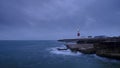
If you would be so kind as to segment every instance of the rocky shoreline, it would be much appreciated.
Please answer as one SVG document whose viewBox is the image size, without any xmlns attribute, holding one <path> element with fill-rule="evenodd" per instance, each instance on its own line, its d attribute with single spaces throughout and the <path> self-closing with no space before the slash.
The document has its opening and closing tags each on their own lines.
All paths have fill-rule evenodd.
<svg viewBox="0 0 120 68">
<path fill-rule="evenodd" d="M 69 49 L 73 52 L 77 52 L 77 51 L 81 52 L 85 54 L 94 54 L 95 52 L 95 50 L 92 44 L 66 44 L 67 49 Z"/>
<path fill-rule="evenodd" d="M 120 60 L 120 53 L 118 53 L 112 52 L 114 53 L 102 52 L 98 51 L 97 53 L 96 51 L 96 55 L 103 57 L 111 58 L 112 59 L 116 59 Z"/>
<path fill-rule="evenodd" d="M 66 49 L 69 49 L 73 52 L 78 52 L 76 51 L 86 54 L 95 54 L 102 57 L 108 57 L 106 58 L 116 59 L 120 60 L 120 37 L 118 38 L 119 37 L 115 38 L 99 38 L 95 39 L 97 38 L 93 38 L 89 39 L 91 38 L 81 39 L 65 39 L 60 41 L 65 42 L 67 41 L 67 44 L 64 45 L 68 48 Z M 73 41 L 78 43 L 74 44 L 68 44 L 68 42 L 72 42 Z"/>
</svg>

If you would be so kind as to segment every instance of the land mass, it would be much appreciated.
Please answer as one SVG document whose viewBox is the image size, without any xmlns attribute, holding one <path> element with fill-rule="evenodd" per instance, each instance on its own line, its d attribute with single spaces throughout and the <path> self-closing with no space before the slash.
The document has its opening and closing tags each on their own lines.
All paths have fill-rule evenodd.
<svg viewBox="0 0 120 68">
<path fill-rule="evenodd" d="M 120 61 L 120 37 L 96 37 L 92 38 L 85 38 L 71 39 L 65 39 L 57 40 L 61 42 L 66 42 L 65 47 L 66 45 L 67 49 L 69 49 L 73 52 L 78 52 L 78 51 L 83 53 L 86 54 L 95 54 L 99 56 L 104 57 L 115 59 L 119 59 Z M 73 44 L 73 42 L 75 43 L 77 44 Z"/>
</svg>

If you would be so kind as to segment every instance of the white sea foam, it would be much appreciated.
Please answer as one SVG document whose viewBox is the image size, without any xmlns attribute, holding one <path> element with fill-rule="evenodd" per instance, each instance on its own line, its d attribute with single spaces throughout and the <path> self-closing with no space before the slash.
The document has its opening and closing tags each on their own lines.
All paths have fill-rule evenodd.
<svg viewBox="0 0 120 68">
<path fill-rule="evenodd" d="M 78 56 L 83 55 L 83 54 L 79 52 L 75 53 L 70 51 L 69 49 L 67 50 L 59 50 L 56 48 L 66 48 L 63 46 L 59 47 L 55 47 L 47 49 L 49 52 L 50 53 L 52 54 L 63 55 L 76 56 Z M 110 59 L 98 56 L 95 54 L 90 55 L 97 59 L 101 61 L 105 62 L 118 63 L 119 62 L 120 64 L 120 61 L 118 60 Z"/>
<path fill-rule="evenodd" d="M 62 55 L 66 55 L 77 56 L 81 54 L 81 53 L 76 52 L 78 53 L 74 53 L 69 50 L 59 50 L 56 48 L 65 48 L 63 47 L 53 47 L 55 48 L 51 48 L 49 49 L 50 53 L 55 54 Z"/>
</svg>

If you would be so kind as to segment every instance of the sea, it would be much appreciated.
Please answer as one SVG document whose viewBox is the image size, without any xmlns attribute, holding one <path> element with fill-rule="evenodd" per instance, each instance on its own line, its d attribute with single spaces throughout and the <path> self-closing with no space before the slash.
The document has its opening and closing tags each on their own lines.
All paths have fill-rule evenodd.
<svg viewBox="0 0 120 68">
<path fill-rule="evenodd" d="M 57 48 L 65 48 L 64 43 L 56 41 L 57 40 L 1 40 L 0 43 L 0 68 L 120 68 L 120 60 L 111 59 L 100 57 L 94 54 L 85 54 L 79 52 L 75 53 L 74 53 L 69 50 L 65 50 L 61 51 L 57 50 Z"/>
</svg>

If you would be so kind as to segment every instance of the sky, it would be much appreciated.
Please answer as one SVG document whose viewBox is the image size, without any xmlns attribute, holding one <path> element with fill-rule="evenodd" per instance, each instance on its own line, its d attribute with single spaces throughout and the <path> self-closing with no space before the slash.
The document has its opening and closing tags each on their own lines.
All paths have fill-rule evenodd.
<svg viewBox="0 0 120 68">
<path fill-rule="evenodd" d="M 81 36 L 96 36 L 100 35 L 111 36 L 120 36 L 120 0 L 0 0 L 0 40 L 56 40 L 66 38 L 77 38 L 76 34 L 78 30 L 80 30 Z"/>
</svg>

